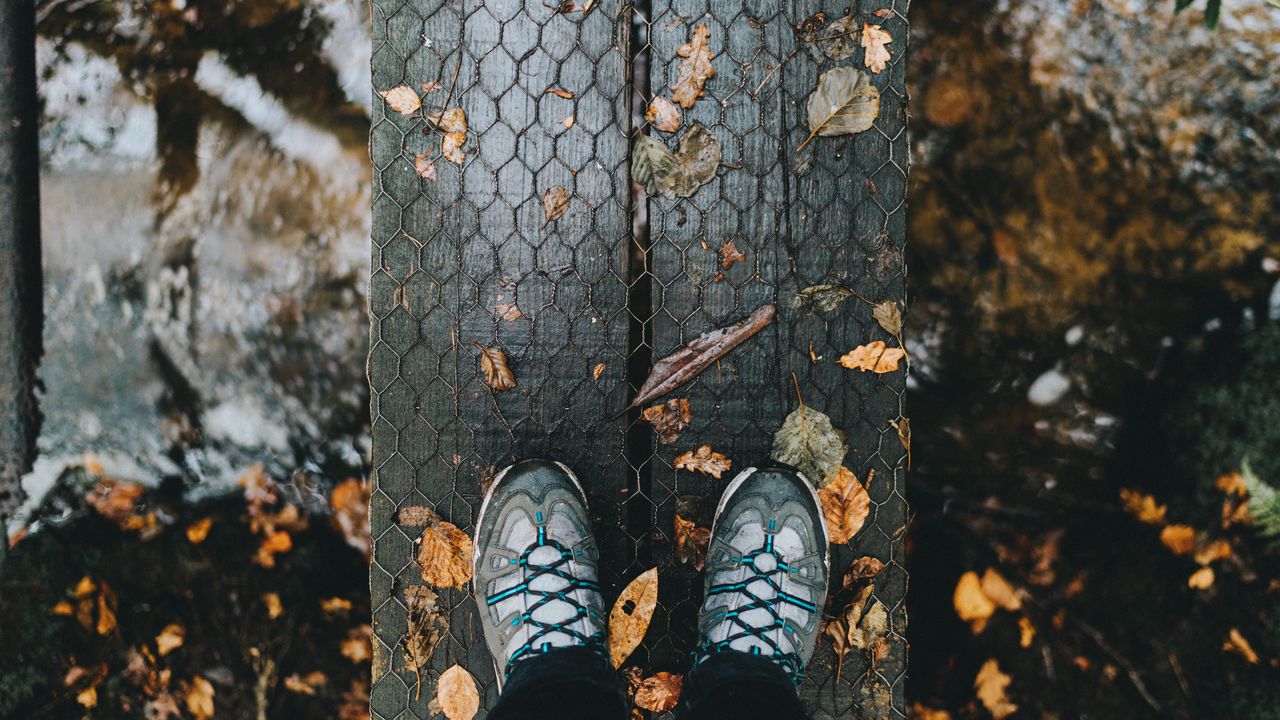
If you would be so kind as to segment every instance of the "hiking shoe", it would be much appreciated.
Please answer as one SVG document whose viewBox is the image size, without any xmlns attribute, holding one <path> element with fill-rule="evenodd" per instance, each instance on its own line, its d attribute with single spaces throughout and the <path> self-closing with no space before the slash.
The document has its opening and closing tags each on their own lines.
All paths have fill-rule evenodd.
<svg viewBox="0 0 1280 720">
<path fill-rule="evenodd" d="M 706 566 L 705 597 L 699 616 L 699 641 L 693 655 L 694 666 L 721 652 L 744 652 L 769 658 L 781 665 L 798 685 L 815 646 L 826 596 L 829 571 L 828 536 L 817 496 L 809 482 L 798 471 L 785 467 L 747 468 L 735 477 L 723 494 L 714 519 Z"/>
<path fill-rule="evenodd" d="M 554 648 L 588 646 L 604 651 L 605 623 L 602 598 L 597 580 L 598 552 L 590 526 L 584 492 L 572 472 L 562 463 L 531 460 L 508 466 L 496 476 L 482 504 L 476 526 L 473 588 L 488 648 L 495 661 L 495 673 L 500 684 L 518 662 Z"/>
</svg>

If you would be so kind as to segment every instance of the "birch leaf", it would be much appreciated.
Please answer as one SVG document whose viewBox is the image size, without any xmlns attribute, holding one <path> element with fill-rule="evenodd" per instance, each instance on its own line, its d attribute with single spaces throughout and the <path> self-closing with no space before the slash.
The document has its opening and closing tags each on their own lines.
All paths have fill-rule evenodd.
<svg viewBox="0 0 1280 720">
<path fill-rule="evenodd" d="M 659 94 L 651 102 L 645 114 L 646 121 L 659 131 L 670 133 L 677 131 L 682 123 L 682 115 L 678 106 L 674 103 Z"/>
<path fill-rule="evenodd" d="M 471 563 L 473 546 L 471 537 L 451 523 L 439 519 L 425 528 L 418 541 L 417 561 L 423 580 L 436 587 L 447 588 L 462 588 L 471 578 L 473 572 Z"/>
<path fill-rule="evenodd" d="M 442 140 L 441 148 L 442 156 L 447 160 L 455 164 L 460 165 L 465 161 L 466 154 L 462 147 L 465 142 L 467 137 L 465 132 L 451 132 L 445 134 Z"/>
<path fill-rule="evenodd" d="M 855 134 L 869 129 L 878 115 L 880 103 L 880 93 L 870 82 L 865 73 L 846 67 L 838 67 L 821 74 L 817 87 L 807 100 L 807 116 L 811 132 L 802 144 L 795 149 L 798 153 L 815 135 L 832 136 Z"/>
<path fill-rule="evenodd" d="M 900 336 L 902 323 L 901 313 L 898 306 L 895 302 L 886 300 L 873 306 L 872 313 L 873 317 L 884 330 L 896 338 Z"/>
<path fill-rule="evenodd" d="M 652 425 L 660 443 L 669 444 L 675 441 L 680 433 L 692 420 L 692 413 L 688 399 L 676 398 L 661 404 L 655 405 L 645 409 L 642 415 L 643 419 Z"/>
<path fill-rule="evenodd" d="M 703 185 L 711 181 L 715 176 L 721 161 L 721 145 L 704 125 L 693 123 L 682 137 L 676 151 L 675 156 L 679 172 L 674 174 L 671 187 L 672 193 L 677 197 L 690 197 Z"/>
<path fill-rule="evenodd" d="M 687 451 L 676 457 L 674 461 L 675 468 L 699 472 L 717 479 L 721 478 L 723 473 L 728 471 L 732 465 L 732 461 L 722 454 L 713 450 L 710 445 L 702 444 L 697 450 Z"/>
<path fill-rule="evenodd" d="M 835 479 L 818 493 L 822 511 L 828 528 L 830 542 L 837 544 L 847 543 L 861 530 L 868 516 L 870 507 L 870 499 L 865 487 L 853 472 L 842 466 L 837 471 Z M 874 469 L 868 473 L 868 485 L 874 474 Z"/>
<path fill-rule="evenodd" d="M 671 197 L 671 181 L 677 169 L 677 162 L 674 154 L 661 142 L 642 135 L 637 139 L 633 148 L 631 173 L 634 180 L 643 187 L 648 195 Z"/>
<path fill-rule="evenodd" d="M 891 58 L 891 54 L 885 46 L 892 43 L 892 36 L 887 32 L 883 30 L 881 25 L 871 25 L 864 22 L 861 35 L 861 45 L 865 52 L 864 57 L 864 65 L 874 73 L 879 73 L 884 69 Z"/>
<path fill-rule="evenodd" d="M 858 346 L 840 358 L 839 363 L 848 369 L 881 374 L 893 372 L 899 369 L 899 362 L 905 355 L 905 351 L 900 348 L 887 347 L 883 341 L 874 341 L 865 345 Z"/>
<path fill-rule="evenodd" d="M 416 154 L 414 161 L 415 170 L 420 177 L 429 181 L 437 181 L 437 170 L 434 162 L 427 153 Z"/>
<path fill-rule="evenodd" d="M 570 197 L 566 187 L 557 185 L 550 188 L 545 192 L 542 201 L 545 219 L 543 227 L 562 216 L 568 208 Z"/>
<path fill-rule="evenodd" d="M 392 110 L 402 115 L 409 115 L 421 109 L 421 100 L 417 92 L 407 85 L 402 84 L 384 91 L 380 91 L 379 95 L 385 100 Z"/>
<path fill-rule="evenodd" d="M 830 418 L 823 413 L 802 404 L 789 414 L 775 435 L 771 455 L 774 460 L 795 466 L 819 488 L 825 487 L 836 479 L 848 449 L 841 436 L 832 425 Z"/>
<path fill-rule="evenodd" d="M 442 153 L 446 160 L 461 165 L 465 159 L 466 155 L 461 146 L 466 142 L 468 127 L 465 111 L 460 108 L 453 108 L 428 115 L 426 119 L 431 126 L 441 131 L 443 135 L 441 147 Z"/>
<path fill-rule="evenodd" d="M 442 673 L 438 681 L 436 700 L 442 712 L 448 720 L 471 720 L 479 710 L 479 694 L 473 677 L 459 665 L 455 664 Z"/>
<path fill-rule="evenodd" d="M 501 349 L 481 346 L 473 341 L 474 345 L 481 351 L 481 367 L 488 385 L 496 391 L 503 391 L 516 387 L 517 383 L 513 373 L 509 367 L 506 355 Z"/>
<path fill-rule="evenodd" d="M 638 576 L 627 585 L 617 599 L 610 613 L 608 628 L 609 632 L 609 649 L 611 662 L 615 668 L 619 667 L 639 645 L 646 633 L 656 607 L 658 594 L 658 570 L 654 567 Z"/>
<path fill-rule="evenodd" d="M 697 99 L 702 95 L 706 81 L 715 75 L 715 70 L 712 64 L 713 54 L 708 46 L 710 30 L 704 22 L 693 29 L 688 42 L 680 46 L 676 52 L 682 59 L 678 64 L 678 74 L 676 82 L 671 86 L 674 92 L 673 97 L 676 103 L 687 109 L 692 108 Z"/>
</svg>

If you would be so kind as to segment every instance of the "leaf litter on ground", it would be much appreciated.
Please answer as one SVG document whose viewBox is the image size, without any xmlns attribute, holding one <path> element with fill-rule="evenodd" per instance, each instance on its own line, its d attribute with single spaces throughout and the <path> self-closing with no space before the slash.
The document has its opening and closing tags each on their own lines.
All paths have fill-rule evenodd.
<svg viewBox="0 0 1280 720">
<path fill-rule="evenodd" d="M 681 59 L 677 65 L 677 80 L 671 85 L 674 101 L 686 109 L 692 108 L 697 99 L 703 95 L 705 83 L 716 74 L 712 62 L 714 55 L 708 45 L 711 29 L 704 23 L 696 26 L 691 32 L 689 41 L 679 47 L 676 52 Z"/>
<path fill-rule="evenodd" d="M 421 678 L 422 672 L 428 667 L 430 659 L 440 641 L 448 632 L 448 619 L 443 610 L 439 605 L 437 593 L 429 587 L 421 585 L 413 585 L 405 588 L 405 596 L 407 607 L 407 622 L 408 630 L 404 639 L 405 661 L 407 666 L 415 675 L 415 699 L 420 694 Z"/>
<path fill-rule="evenodd" d="M 836 67 L 822 74 L 815 89 L 809 97 L 806 107 L 810 133 L 795 151 L 799 152 L 816 136 L 834 136 L 854 134 L 869 129 L 879 114 L 880 100 L 879 90 L 873 86 L 865 73 L 846 67 Z"/>
<path fill-rule="evenodd" d="M 771 455 L 772 459 L 797 467 L 820 490 L 836 479 L 848 450 L 841 433 L 834 428 L 828 416 L 807 406 L 800 397 L 798 383 L 793 374 L 793 382 L 796 386 L 798 407 L 787 416 L 774 437 Z"/>
<path fill-rule="evenodd" d="M 648 407 L 643 411 L 642 418 L 652 426 L 661 444 L 670 444 L 678 438 L 679 434 L 692 421 L 692 412 L 688 400 L 681 398 L 675 398 L 659 404 Z"/>
<path fill-rule="evenodd" d="M 692 196 L 698 188 L 712 180 L 715 176 L 721 160 L 721 145 L 704 125 L 692 123 L 682 136 L 674 153 L 662 142 L 646 136 L 641 136 L 636 140 L 632 157 L 632 177 L 649 195 L 671 198 Z"/>
<path fill-rule="evenodd" d="M 650 624 L 657 603 L 658 593 L 658 572 L 656 566 L 636 577 L 623 589 L 610 612 L 608 627 L 610 660 L 614 668 L 618 668 L 640 644 Z"/>
<path fill-rule="evenodd" d="M 674 463 L 674 468 L 698 472 L 719 479 L 732 467 L 732 461 L 723 454 L 713 450 L 709 444 L 703 444 L 695 450 L 686 451 L 675 458 Z"/>
</svg>

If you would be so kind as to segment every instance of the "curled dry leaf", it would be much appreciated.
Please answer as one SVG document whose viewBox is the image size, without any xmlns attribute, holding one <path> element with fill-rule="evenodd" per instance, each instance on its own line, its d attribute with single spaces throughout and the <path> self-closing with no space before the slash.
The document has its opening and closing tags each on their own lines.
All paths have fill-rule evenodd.
<svg viewBox="0 0 1280 720">
<path fill-rule="evenodd" d="M 402 115 L 409 115 L 421 109 L 421 100 L 417 92 L 407 85 L 403 84 L 378 93 L 394 111 Z"/>
<path fill-rule="evenodd" d="M 592 373 L 593 379 L 598 381 L 604 371 L 606 367 L 606 363 L 601 362 L 594 366 Z"/>
<path fill-rule="evenodd" d="M 821 74 L 817 87 L 808 99 L 806 107 L 810 133 L 796 150 L 801 151 L 814 136 L 835 136 L 853 134 L 867 130 L 872 126 L 879 113 L 880 93 L 871 83 L 865 73 L 846 67 L 838 67 Z"/>
<path fill-rule="evenodd" d="M 1173 524 L 1164 527 L 1160 532 L 1160 541 L 1175 555 L 1185 555 L 1190 553 L 1194 550 L 1196 533 L 1195 529 L 1189 525 L 1179 524 Z"/>
<path fill-rule="evenodd" d="M 869 584 L 864 587 L 836 618 L 826 624 L 823 632 L 831 639 L 833 648 L 838 657 L 836 674 L 837 682 L 842 668 L 844 656 L 853 649 L 866 650 L 875 646 L 876 642 L 887 634 L 889 628 L 887 608 L 878 600 L 873 598 L 874 586 Z"/>
<path fill-rule="evenodd" d="M 362 553 L 367 561 L 371 556 L 371 534 L 369 514 L 369 505 L 371 494 L 371 484 L 366 480 L 352 478 L 336 485 L 330 493 L 331 523 L 343 537 L 348 545 Z"/>
<path fill-rule="evenodd" d="M 886 300 L 873 306 L 872 311 L 873 317 L 884 330 L 896 338 L 900 336 L 902 325 L 902 319 L 900 309 L 895 302 Z"/>
<path fill-rule="evenodd" d="M 847 15 L 817 31 L 816 45 L 826 56 L 834 60 L 843 60 L 854 54 L 858 46 L 857 41 L 857 27 L 853 15 Z"/>
<path fill-rule="evenodd" d="M 575 96 L 573 92 L 557 87 L 555 88 L 550 88 L 543 94 L 551 94 L 564 99 L 573 99 Z"/>
<path fill-rule="evenodd" d="M 679 129 L 682 123 L 682 114 L 677 105 L 661 95 L 657 95 L 650 103 L 645 116 L 646 121 L 659 131 L 670 133 Z"/>
<path fill-rule="evenodd" d="M 848 450 L 842 435 L 835 430 L 828 415 L 802 404 L 790 413 L 774 436 L 771 457 L 775 460 L 795 466 L 819 488 L 823 488 L 835 480 Z"/>
<path fill-rule="evenodd" d="M 1018 706 L 1009 701 L 1005 691 L 1011 682 L 1011 677 L 1000 671 L 997 660 L 993 658 L 986 661 L 979 671 L 975 679 L 974 686 L 977 698 L 996 720 L 1002 720 L 1018 711 Z"/>
<path fill-rule="evenodd" d="M 897 371 L 899 367 L 899 362 L 905 355 L 905 351 L 900 348 L 887 347 L 885 343 L 877 340 L 857 347 L 839 358 L 839 364 L 849 369 L 882 374 Z"/>
<path fill-rule="evenodd" d="M 865 52 L 864 59 L 864 65 L 874 73 L 879 73 L 884 69 L 891 58 L 891 54 L 885 46 L 892 43 L 892 37 L 888 32 L 883 30 L 881 25 L 871 25 L 864 22 L 861 34 L 861 45 Z"/>
<path fill-rule="evenodd" d="M 705 83 L 716 74 L 712 64 L 713 54 L 708 45 L 710 30 L 705 23 L 695 27 L 691 33 L 689 41 L 677 49 L 677 55 L 682 58 L 677 65 L 678 75 L 675 83 L 671 85 L 674 101 L 686 109 L 692 108 L 697 99 L 703 94 Z"/>
<path fill-rule="evenodd" d="M 684 519 L 677 513 L 674 517 L 674 536 L 676 548 L 676 556 L 680 563 L 692 565 L 696 571 L 704 570 L 710 537 L 710 529 L 698 526 L 693 521 Z"/>
<path fill-rule="evenodd" d="M 459 665 L 455 664 L 441 674 L 437 686 L 436 700 L 442 712 L 448 720 L 470 720 L 479 711 L 479 694 L 473 677 Z"/>
<path fill-rule="evenodd" d="M 1261 660 L 1246 638 L 1242 635 L 1238 629 L 1233 627 L 1229 632 L 1228 639 L 1223 646 L 1224 651 L 1236 654 L 1243 658 L 1247 663 L 1256 665 Z"/>
<path fill-rule="evenodd" d="M 863 556 L 858 558 L 852 563 L 843 580 L 843 588 L 848 589 L 861 582 L 874 579 L 884 569 L 884 562 L 872 556 Z"/>
<path fill-rule="evenodd" d="M 976 573 L 971 570 L 963 574 L 956 585 L 953 595 L 953 605 L 957 614 L 960 619 L 969 623 L 974 634 L 980 634 L 985 628 L 988 620 L 994 613 L 997 605 L 983 592 L 981 581 Z"/>
<path fill-rule="evenodd" d="M 835 284 L 820 284 L 804 288 L 788 301 L 788 307 L 797 310 L 809 308 L 822 312 L 830 312 L 839 307 L 843 302 L 851 297 L 856 297 L 857 293 L 851 289 Z"/>
<path fill-rule="evenodd" d="M 907 454 L 907 469 L 911 470 L 911 431 L 909 418 L 903 417 L 897 420 L 889 420 L 890 424 L 897 432 L 900 442 Z"/>
<path fill-rule="evenodd" d="M 1164 524 L 1167 506 L 1157 504 L 1156 500 L 1152 495 L 1140 493 L 1128 488 L 1122 488 L 1119 493 L 1125 510 L 1136 517 L 1140 522 L 1151 524 Z"/>
<path fill-rule="evenodd" d="M 448 621 L 438 603 L 438 596 L 434 590 L 425 586 L 410 586 L 405 589 L 408 630 L 404 639 L 405 657 L 406 666 L 415 673 L 415 699 L 420 691 L 421 674 L 426 668 L 439 642 L 448 632 Z"/>
<path fill-rule="evenodd" d="M 566 187 L 557 185 L 550 188 L 545 192 L 542 201 L 545 219 L 543 227 L 563 216 L 569 205 L 570 197 Z"/>
<path fill-rule="evenodd" d="M 819 491 L 818 495 L 829 534 L 829 541 L 836 544 L 847 543 L 861 530 L 868 516 L 870 507 L 870 499 L 866 489 L 853 472 L 842 466 L 837 469 L 836 477 Z M 874 474 L 874 468 L 868 472 L 868 485 Z"/>
<path fill-rule="evenodd" d="M 481 351 L 481 367 L 488 385 L 496 391 L 503 391 L 516 387 L 517 383 L 513 373 L 510 368 L 505 353 L 499 348 L 484 347 L 472 341 L 475 346 Z"/>
<path fill-rule="evenodd" d="M 723 243 L 720 252 L 722 256 L 722 263 L 721 265 L 724 270 L 729 270 L 738 262 L 745 261 L 745 255 L 737 249 L 733 240 Z"/>
<path fill-rule="evenodd" d="M 1203 590 L 1210 588 L 1214 584 L 1215 578 L 1215 573 L 1211 567 L 1206 566 L 1200 568 L 1191 575 L 1188 580 L 1188 588 Z"/>
<path fill-rule="evenodd" d="M 423 580 L 438 588 L 462 588 L 471 579 L 473 570 L 471 563 L 473 548 L 472 540 L 467 534 L 451 523 L 438 519 L 425 527 L 418 541 L 417 561 Z"/>
<path fill-rule="evenodd" d="M 648 376 L 627 408 L 632 408 L 667 394 L 684 383 L 692 379 L 731 350 L 771 323 L 776 315 L 774 305 L 764 305 L 753 312 L 748 318 L 728 326 L 702 334 L 681 348 L 655 363 Z"/>
<path fill-rule="evenodd" d="M 626 660 L 640 643 L 646 633 L 656 607 L 658 594 L 658 572 L 656 567 L 643 573 L 630 582 L 622 591 L 610 612 L 608 628 L 610 660 L 616 669 Z"/>
<path fill-rule="evenodd" d="M 434 162 L 426 152 L 415 155 L 414 164 L 415 170 L 419 177 L 429 181 L 437 181 L 437 170 Z"/>
<path fill-rule="evenodd" d="M 643 419 L 652 425 L 660 443 L 669 444 L 675 441 L 680 433 L 692 420 L 692 412 L 688 400 L 681 398 L 676 398 L 663 403 L 646 408 L 642 415 Z"/>
<path fill-rule="evenodd" d="M 642 681 L 635 692 L 634 703 L 639 708 L 657 713 L 666 712 L 674 708 L 678 702 L 682 686 L 682 675 L 665 672 L 659 672 Z"/>
<path fill-rule="evenodd" d="M 155 638 L 155 642 L 158 656 L 162 657 L 183 645 L 185 637 L 185 630 L 181 625 L 175 624 L 168 624 Z"/>
<path fill-rule="evenodd" d="M 441 147 L 442 153 L 446 160 L 461 165 L 465 159 L 466 155 L 461 146 L 466 142 L 468 127 L 465 111 L 460 108 L 453 108 L 428 115 L 426 119 L 432 127 L 441 131 L 443 135 Z"/>
<path fill-rule="evenodd" d="M 720 479 L 723 473 L 728 471 L 732 465 L 732 461 L 722 454 L 713 450 L 710 445 L 704 444 L 695 450 L 684 452 L 675 458 L 674 465 L 676 469 L 694 471 Z"/>
</svg>

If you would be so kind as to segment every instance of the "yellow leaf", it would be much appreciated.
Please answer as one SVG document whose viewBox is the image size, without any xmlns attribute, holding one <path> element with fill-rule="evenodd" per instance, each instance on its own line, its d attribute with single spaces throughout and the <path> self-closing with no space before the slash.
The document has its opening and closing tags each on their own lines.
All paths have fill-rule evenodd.
<svg viewBox="0 0 1280 720">
<path fill-rule="evenodd" d="M 97 706 L 97 693 L 95 687 L 89 687 L 77 693 L 76 698 L 77 703 L 87 709 L 91 709 Z"/>
<path fill-rule="evenodd" d="M 267 610 L 269 619 L 275 619 L 281 616 L 284 612 L 280 596 L 274 592 L 263 593 L 261 598 Z"/>
<path fill-rule="evenodd" d="M 1210 567 L 1202 567 L 1192 574 L 1188 580 L 1188 587 L 1195 589 L 1208 589 L 1213 585 L 1215 578 L 1214 570 Z"/>
<path fill-rule="evenodd" d="M 1223 646 L 1223 650 L 1229 652 L 1236 654 L 1243 658 L 1248 664 L 1259 664 L 1259 657 L 1247 640 L 1236 628 L 1230 628 L 1228 639 Z"/>
<path fill-rule="evenodd" d="M 658 572 L 656 567 L 641 574 L 627 585 L 617 599 L 610 613 L 609 622 L 609 648 L 611 662 L 615 668 L 619 667 L 641 642 L 647 630 L 657 603 L 658 591 Z"/>
<path fill-rule="evenodd" d="M 600 377 L 606 368 L 606 363 L 601 362 L 594 366 L 592 374 L 593 374 L 593 379 L 598 381 Z"/>
<path fill-rule="evenodd" d="M 1125 510 L 1136 517 L 1139 521 L 1149 524 L 1162 524 L 1165 519 L 1167 507 L 1163 505 L 1158 505 L 1152 495 L 1142 493 L 1126 488 L 1121 488 L 1120 495 Z"/>
<path fill-rule="evenodd" d="M 423 580 L 432 585 L 442 588 L 463 588 L 472 576 L 472 559 L 473 545 L 471 537 L 451 523 L 439 519 L 427 527 L 420 536 L 417 561 Z"/>
<path fill-rule="evenodd" d="M 861 36 L 861 45 L 865 51 L 864 64 L 873 73 L 879 73 L 885 68 L 891 57 L 886 45 L 892 43 L 892 38 L 890 34 L 882 29 L 882 25 L 872 25 L 864 23 Z"/>
<path fill-rule="evenodd" d="M 663 403 L 651 406 L 643 411 L 642 416 L 645 421 L 652 425 L 660 443 L 669 444 L 678 439 L 679 433 L 692 421 L 692 412 L 688 400 L 681 398 L 676 398 Z"/>
<path fill-rule="evenodd" d="M 634 702 L 637 707 L 654 712 L 665 712 L 674 708 L 678 702 L 682 687 L 682 675 L 665 672 L 659 672 L 642 681 L 635 694 Z"/>
<path fill-rule="evenodd" d="M 192 680 L 185 699 L 185 704 L 188 712 L 198 720 L 209 720 L 214 717 L 215 712 L 214 701 L 214 689 L 211 683 L 205 678 L 198 676 Z"/>
<path fill-rule="evenodd" d="M 98 606 L 98 617 L 96 625 L 96 629 L 99 635 L 108 635 L 115 631 L 117 624 L 115 612 L 115 599 L 113 595 L 109 595 L 107 591 L 104 587 L 102 592 L 98 596 L 97 600 Z"/>
<path fill-rule="evenodd" d="M 1171 524 L 1162 529 L 1160 535 L 1161 542 L 1175 555 L 1184 555 L 1189 553 L 1194 549 L 1196 532 L 1193 527 L 1183 524 Z"/>
<path fill-rule="evenodd" d="M 69 617 L 74 614 L 74 608 L 69 601 L 63 600 L 55 604 L 50 610 L 50 614 L 56 616 L 62 616 Z"/>
<path fill-rule="evenodd" d="M 861 530 L 868 516 L 870 507 L 870 499 L 866 489 L 854 473 L 842 465 L 836 473 L 835 479 L 818 492 L 819 499 L 829 534 L 829 541 L 836 544 L 847 543 Z M 874 476 L 874 468 L 868 472 L 868 485 Z"/>
<path fill-rule="evenodd" d="M 155 639 L 157 650 L 157 654 L 162 657 L 166 655 L 173 650 L 183 645 L 185 637 L 185 631 L 183 627 L 177 624 L 168 624 Z"/>
<path fill-rule="evenodd" d="M 989 659 L 981 668 L 975 679 L 974 686 L 977 697 L 996 720 L 1002 720 L 1017 711 L 1018 706 L 1010 702 L 1005 692 L 1011 681 L 1011 677 L 1001 672 L 996 659 Z"/>
<path fill-rule="evenodd" d="M 331 525 L 341 533 L 347 544 L 369 559 L 372 546 L 369 516 L 369 504 L 371 493 L 371 485 L 367 480 L 351 478 L 336 485 L 330 493 L 330 506 L 333 513 L 330 518 Z"/>
<path fill-rule="evenodd" d="M 470 720 L 479 711 L 479 694 L 473 678 L 465 669 L 455 663 L 443 673 L 438 681 L 436 700 L 447 720 Z"/>
<path fill-rule="evenodd" d="M 674 461 L 674 468 L 695 471 L 720 479 L 723 473 L 728 471 L 732 465 L 732 461 L 722 454 L 712 450 L 711 446 L 704 444 L 695 451 L 687 451 L 676 457 Z"/>
<path fill-rule="evenodd" d="M 983 592 L 981 582 L 977 574 L 971 570 L 961 576 L 955 588 L 953 595 L 953 604 L 957 614 L 960 619 L 970 623 L 972 631 L 976 634 L 981 633 L 985 628 L 987 620 L 993 615 L 996 609 L 995 603 Z"/>
<path fill-rule="evenodd" d="M 905 351 L 900 348 L 890 348 L 882 341 L 874 341 L 865 345 L 858 346 L 840 358 L 839 363 L 848 369 L 881 374 L 893 372 L 899 369 L 899 362 L 905 355 Z"/>
<path fill-rule="evenodd" d="M 1221 539 L 1216 539 L 1206 545 L 1195 553 L 1194 558 L 1198 565 L 1206 566 L 1217 560 L 1226 558 L 1231 556 L 1233 551 L 1229 543 Z"/>
<path fill-rule="evenodd" d="M 981 591 L 998 606 L 1006 610 L 1015 611 L 1021 609 L 1022 605 L 1021 599 L 1014 587 L 997 571 L 993 568 L 987 567 L 981 579 Z"/>
<path fill-rule="evenodd" d="M 206 539 L 210 531 L 212 524 L 212 517 L 206 517 L 193 523 L 186 528 L 186 536 L 189 542 L 193 544 L 200 544 Z"/>
<path fill-rule="evenodd" d="M 1033 642 L 1036 632 L 1035 628 L 1031 621 L 1028 617 L 1024 616 L 1019 618 L 1020 640 L 1020 646 L 1023 648 L 1029 648 Z"/>
<path fill-rule="evenodd" d="M 678 62 L 678 78 L 672 86 L 674 101 L 686 109 L 692 108 L 697 99 L 702 95 L 706 81 L 715 75 L 715 70 L 712 64 L 713 54 L 708 46 L 711 31 L 706 24 L 700 24 L 693 29 L 689 41 L 677 49 L 677 55 L 683 59 Z"/>
<path fill-rule="evenodd" d="M 352 662 L 357 664 L 369 661 L 372 655 L 371 625 L 363 624 L 348 631 L 346 638 L 341 643 L 341 654 Z"/>
<path fill-rule="evenodd" d="M 321 606 L 322 610 L 326 615 L 341 614 L 346 614 L 352 609 L 352 602 L 342 597 L 333 597 L 321 600 Z"/>
<path fill-rule="evenodd" d="M 421 106 L 421 100 L 417 92 L 407 85 L 403 84 L 378 93 L 394 111 L 402 115 L 409 115 L 417 111 Z"/>
<path fill-rule="evenodd" d="M 1233 471 L 1233 472 L 1222 475 L 1215 482 L 1215 487 L 1220 491 L 1226 494 L 1241 497 L 1245 497 L 1248 493 L 1243 476 L 1240 472 Z"/>
<path fill-rule="evenodd" d="M 276 530 L 265 537 L 261 543 L 253 559 L 255 563 L 263 567 L 270 568 L 275 566 L 275 555 L 287 552 L 292 549 L 292 538 L 286 530 Z"/>
</svg>

